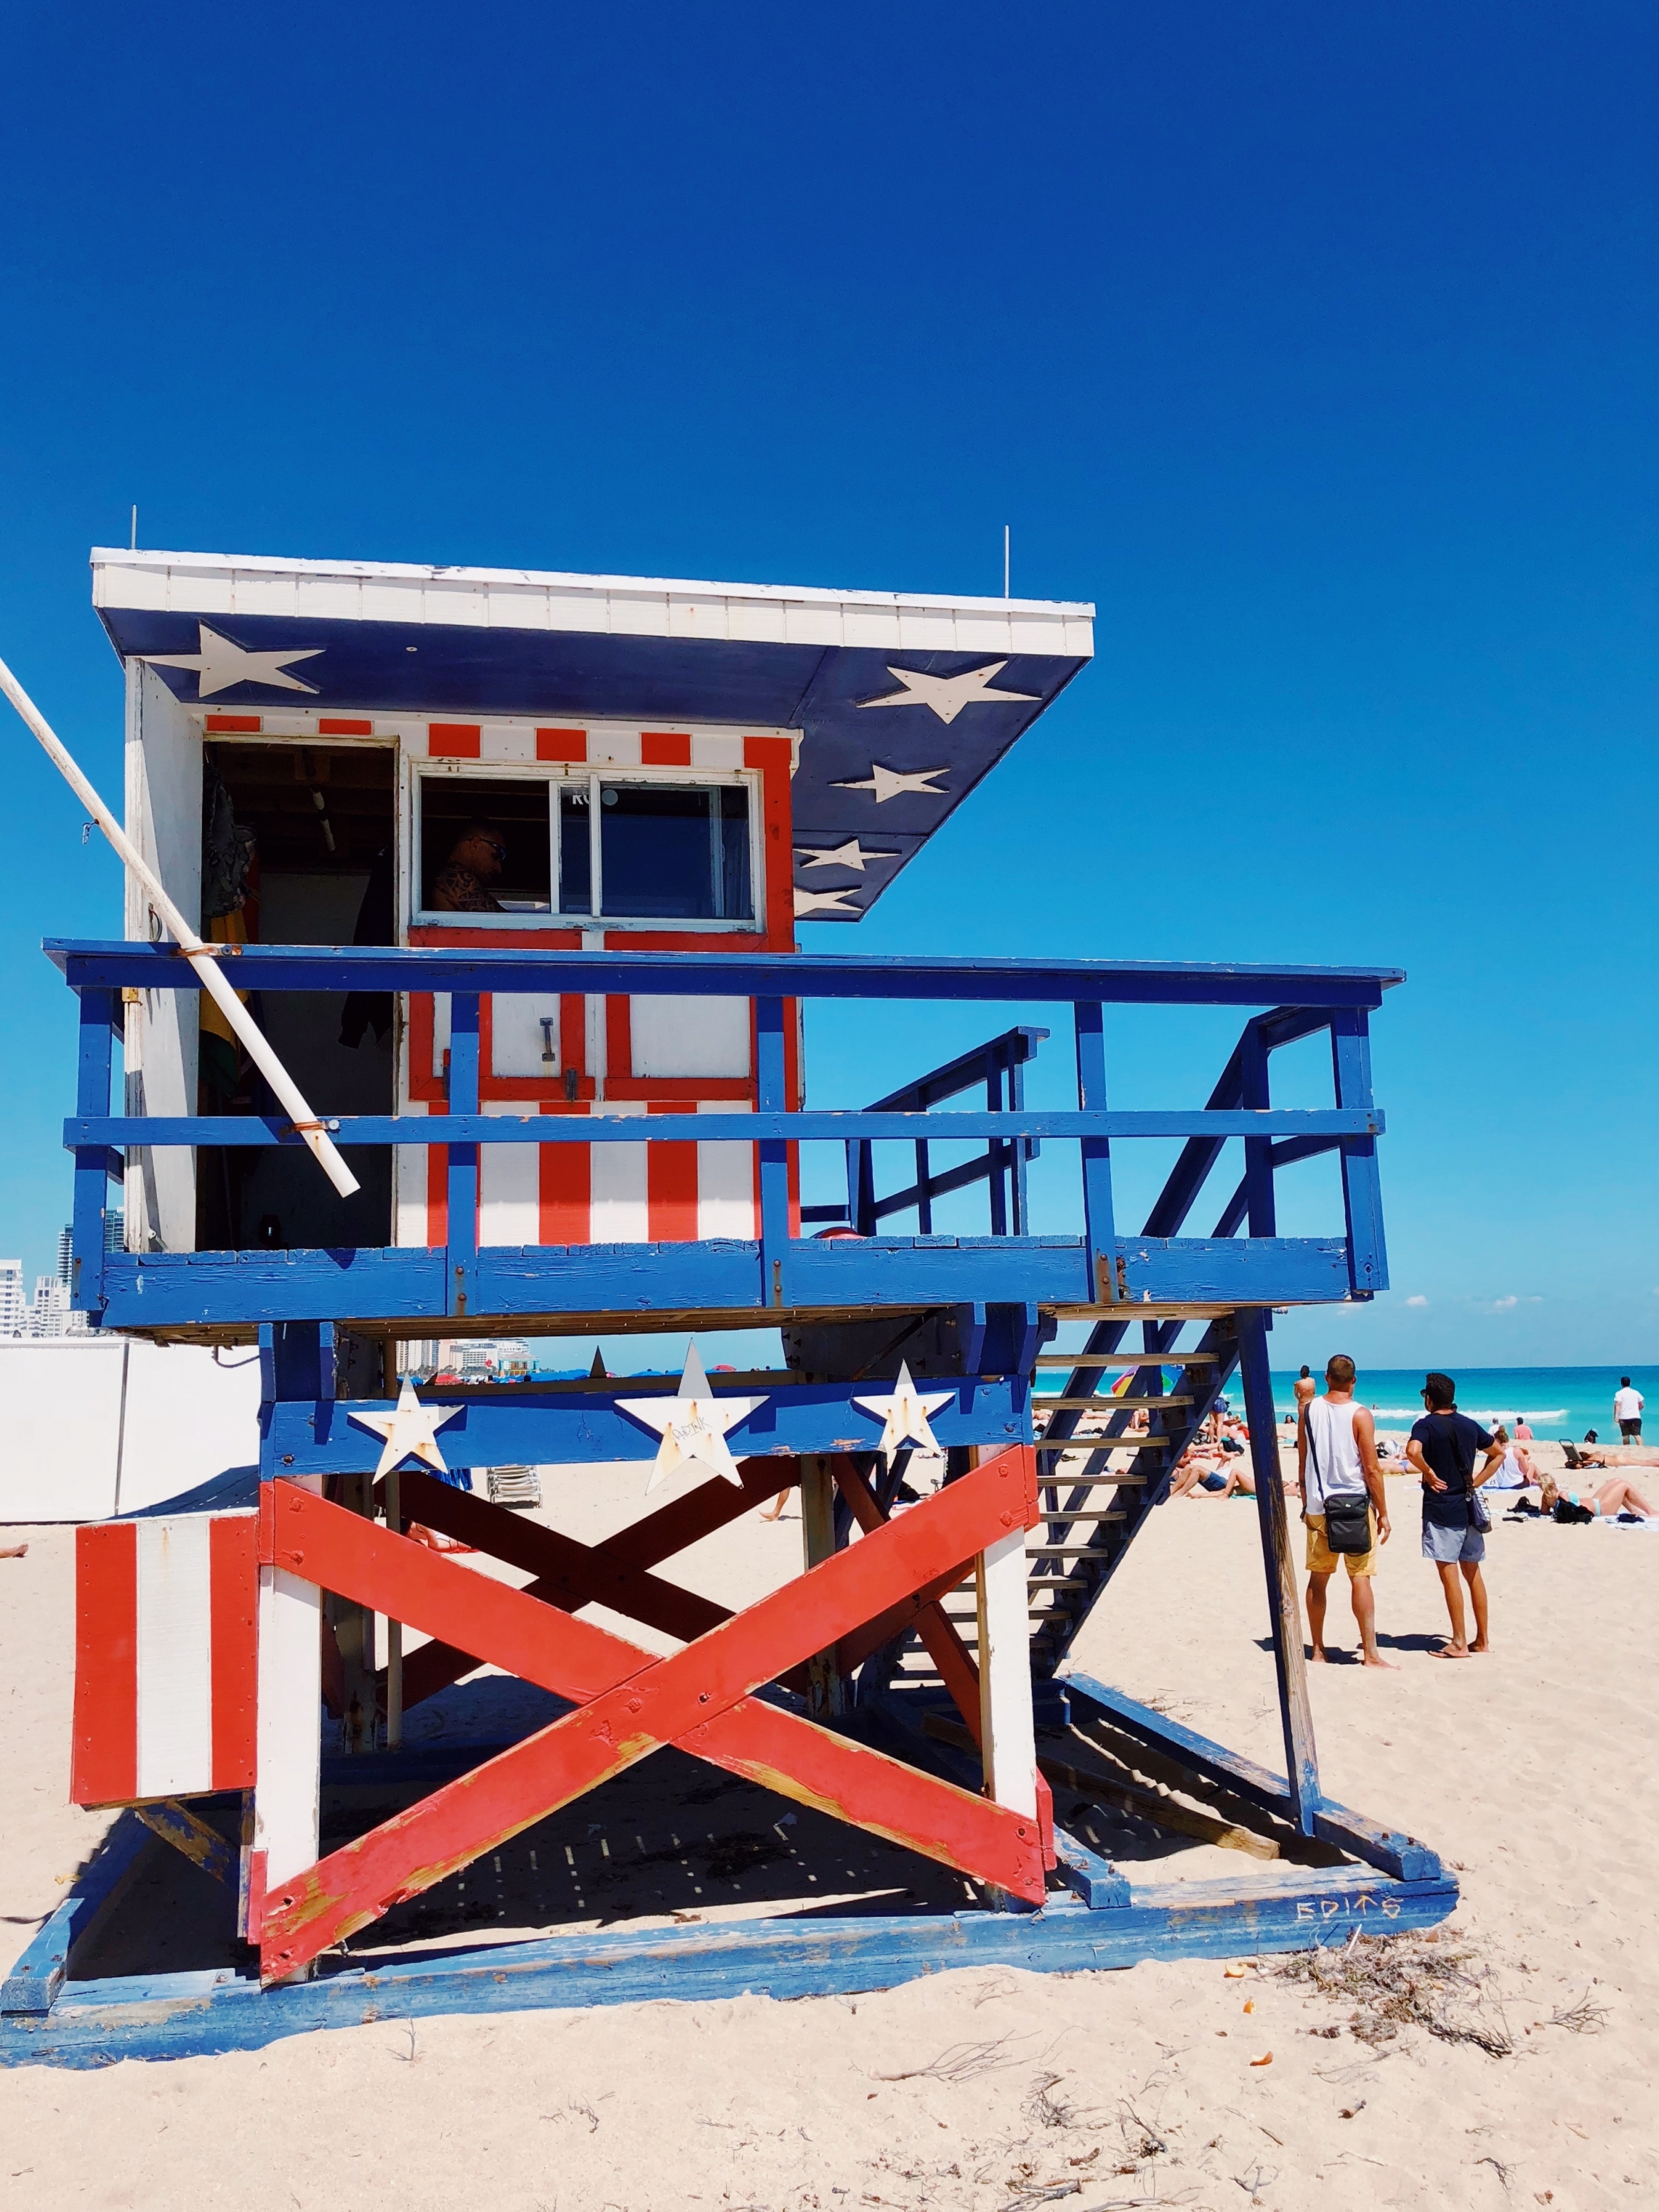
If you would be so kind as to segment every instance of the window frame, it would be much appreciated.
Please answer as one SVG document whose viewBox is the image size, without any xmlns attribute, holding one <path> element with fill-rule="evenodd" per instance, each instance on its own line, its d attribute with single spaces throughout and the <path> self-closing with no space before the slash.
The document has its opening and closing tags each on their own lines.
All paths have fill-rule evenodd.
<svg viewBox="0 0 1659 2212">
<path fill-rule="evenodd" d="M 407 928 L 611 931 L 755 935 L 765 928 L 763 774 L 757 769 L 703 769 L 676 765 L 641 767 L 410 757 L 405 879 L 408 888 Z M 554 795 L 578 784 L 589 788 L 590 880 L 595 902 L 601 908 L 604 896 L 600 789 L 605 783 L 701 789 L 741 787 L 747 792 L 750 914 L 743 919 L 617 915 L 599 911 L 562 912 L 560 810 Z M 416 902 L 422 883 L 423 783 L 444 778 L 545 784 L 548 789 L 548 829 L 551 911 L 459 913 L 422 908 Z"/>
</svg>

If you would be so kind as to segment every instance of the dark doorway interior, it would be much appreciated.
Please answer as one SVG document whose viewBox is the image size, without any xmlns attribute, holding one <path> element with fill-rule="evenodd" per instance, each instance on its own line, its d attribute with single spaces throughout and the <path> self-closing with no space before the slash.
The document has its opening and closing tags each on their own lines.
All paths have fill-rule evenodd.
<svg viewBox="0 0 1659 2212">
<path fill-rule="evenodd" d="M 391 748 L 266 743 L 216 743 L 204 750 L 203 933 L 215 939 L 269 944 L 373 944 L 395 941 L 395 753 Z M 203 1147 L 198 1154 L 198 1247 L 205 1250 L 381 1246 L 392 1241 L 390 1148 L 345 1147 L 345 1155 L 363 1188 L 342 1200 L 303 1149 Z M 249 1006 L 312 1106 L 319 1114 L 391 1114 L 394 1106 L 393 1012 L 390 994 L 255 994 Z M 279 1110 L 263 1083 L 228 1037 L 214 1033 L 210 1012 L 201 1036 L 200 1111 L 270 1115 Z"/>
</svg>

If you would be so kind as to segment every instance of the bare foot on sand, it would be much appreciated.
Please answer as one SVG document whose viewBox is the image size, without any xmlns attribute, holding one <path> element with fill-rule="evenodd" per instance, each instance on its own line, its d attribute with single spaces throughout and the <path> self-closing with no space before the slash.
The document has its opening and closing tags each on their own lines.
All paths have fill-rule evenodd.
<svg viewBox="0 0 1659 2212">
<path fill-rule="evenodd" d="M 1316 1646 L 1311 1649 L 1310 1655 L 1310 1663 L 1328 1663 L 1328 1656 L 1322 1646 Z"/>
<path fill-rule="evenodd" d="M 1428 1656 L 1441 1659 L 1459 1659 L 1472 1656 L 1469 1646 L 1449 1643 Z"/>
<path fill-rule="evenodd" d="M 1397 1662 L 1389 1662 L 1379 1654 L 1374 1656 L 1367 1655 L 1364 1656 L 1362 1662 L 1365 1667 L 1381 1668 L 1390 1671 L 1398 1671 Z"/>
<path fill-rule="evenodd" d="M 27 1543 L 14 1547 L 0 1548 L 0 1559 L 21 1559 L 26 1556 L 28 1549 Z"/>
</svg>

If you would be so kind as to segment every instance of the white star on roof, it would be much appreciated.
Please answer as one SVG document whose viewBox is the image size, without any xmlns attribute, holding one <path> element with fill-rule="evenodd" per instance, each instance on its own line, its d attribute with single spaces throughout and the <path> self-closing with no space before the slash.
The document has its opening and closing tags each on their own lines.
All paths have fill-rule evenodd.
<svg viewBox="0 0 1659 2212">
<path fill-rule="evenodd" d="M 661 1441 L 647 1489 L 647 1494 L 674 1473 L 696 1466 L 741 1487 L 742 1477 L 726 1440 L 726 1433 L 765 1402 L 765 1397 L 714 1399 L 696 1344 L 690 1346 L 678 1396 L 672 1398 L 616 1399 L 617 1407 L 659 1434 Z"/>
<path fill-rule="evenodd" d="M 839 781 L 836 787 L 872 791 L 878 805 L 898 795 L 915 794 L 933 796 L 946 795 L 936 790 L 933 780 L 949 772 L 945 766 L 916 772 L 898 772 L 878 763 L 872 763 L 870 776 L 861 781 Z"/>
<path fill-rule="evenodd" d="M 348 1418 L 386 1440 L 375 1472 L 378 1480 L 399 1466 L 411 1455 L 441 1474 L 448 1471 L 434 1437 L 435 1430 L 458 1416 L 461 1407 L 441 1408 L 423 1405 L 417 1398 L 410 1382 L 405 1377 L 395 1407 L 389 1415 L 353 1412 Z"/>
<path fill-rule="evenodd" d="M 1007 665 L 1006 659 L 952 677 L 940 677 L 921 672 L 889 666 L 889 672 L 903 688 L 900 691 L 857 703 L 862 708 L 894 707 L 925 703 L 948 726 L 968 704 L 1012 702 L 1036 702 L 1038 696 L 988 689 L 989 681 Z"/>
<path fill-rule="evenodd" d="M 803 868 L 837 866 L 862 873 L 868 860 L 901 857 L 897 853 L 862 848 L 860 839 L 855 836 L 835 848 L 796 848 L 796 854 Z"/>
<path fill-rule="evenodd" d="M 248 651 L 198 622 L 198 651 L 191 654 L 138 655 L 148 665 L 196 671 L 198 678 L 198 698 L 204 700 L 241 683 L 313 694 L 319 689 L 284 672 L 292 662 L 318 656 L 325 648 L 267 651 Z"/>
<path fill-rule="evenodd" d="M 863 908 L 847 903 L 850 894 L 845 890 L 817 892 L 797 887 L 793 890 L 793 913 L 796 919 L 810 918 L 816 914 L 826 914 L 844 918 L 859 918 Z"/>
<path fill-rule="evenodd" d="M 883 1432 L 876 1450 L 888 1456 L 908 1445 L 935 1453 L 940 1449 L 930 1427 L 928 1416 L 951 1401 L 955 1393 L 920 1394 L 915 1388 L 907 1363 L 902 1363 L 892 1395 L 885 1396 L 856 1396 L 853 1403 L 884 1420 Z"/>
</svg>

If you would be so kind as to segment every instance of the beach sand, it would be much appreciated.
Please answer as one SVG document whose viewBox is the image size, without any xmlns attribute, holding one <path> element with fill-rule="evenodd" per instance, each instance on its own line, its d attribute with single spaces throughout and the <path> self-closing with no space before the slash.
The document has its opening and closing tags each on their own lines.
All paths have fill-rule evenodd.
<svg viewBox="0 0 1659 2212">
<path fill-rule="evenodd" d="M 1461 1664 L 1431 1658 L 1444 1626 L 1435 1571 L 1419 1554 L 1415 1485 L 1394 1482 L 1397 1530 L 1377 1584 L 1382 1643 L 1400 1672 L 1314 1669 L 1312 1693 L 1327 1792 L 1424 1837 L 1458 1870 L 1465 1902 L 1418 1959 L 1456 1959 L 1438 2003 L 1443 2019 L 1510 2050 L 1503 2057 L 1408 2023 L 1378 2045 L 1355 2037 L 1371 2008 L 1262 1966 L 1230 1976 L 1218 1960 L 1064 1978 L 974 1969 L 855 1998 L 652 2004 L 377 2025 L 294 2039 L 256 2052 L 77 2074 L 32 2068 L 0 2074 L 0 2207 L 485 2207 L 495 2212 L 732 2212 L 847 2207 L 1167 2206 L 1637 2207 L 1659 2203 L 1659 2136 L 1650 2107 L 1659 2060 L 1659 1934 L 1650 1869 L 1659 1797 L 1653 1702 L 1659 1538 L 1641 1531 L 1498 1525 L 1489 1545 L 1494 1652 Z M 1254 1512 L 1248 1502 L 1177 1501 L 1155 1513 L 1079 1647 L 1080 1664 L 1270 1765 L 1283 1767 Z M 7 1782 L 0 1808 L 0 1962 L 19 1951 L 108 1822 L 67 1807 L 72 1532 L 29 1529 L 27 1559 L 0 1562 L 0 1694 Z M 840 1829 L 725 1886 L 692 1853 L 643 1904 L 716 1916 L 781 1907 L 815 1850 L 823 1898 L 933 1875 Z M 776 1527 L 750 1518 L 674 1564 L 677 1578 L 732 1603 L 797 1572 L 800 1531 L 794 1505 Z M 590 1538 L 638 1512 L 641 1472 L 567 1476 L 550 1493 L 550 1517 Z M 1136 1880 L 1260 1870 L 1261 1861 L 1140 1830 L 1113 1845 Z M 1355 1641 L 1341 1594 L 1332 1603 L 1333 1647 Z M 574 1899 L 556 1917 L 592 1924 L 592 1899 Z"/>
</svg>

